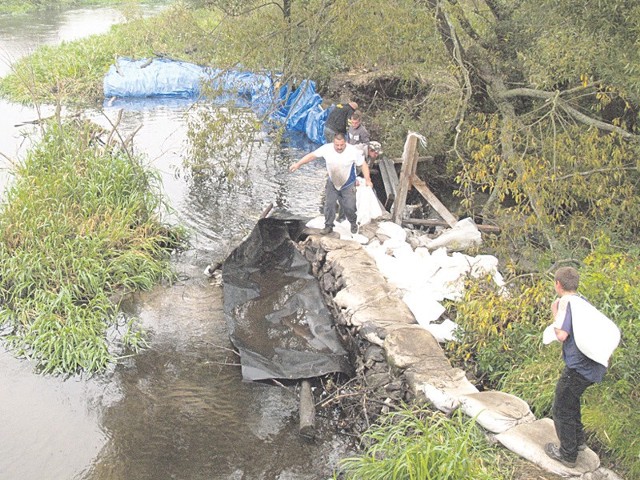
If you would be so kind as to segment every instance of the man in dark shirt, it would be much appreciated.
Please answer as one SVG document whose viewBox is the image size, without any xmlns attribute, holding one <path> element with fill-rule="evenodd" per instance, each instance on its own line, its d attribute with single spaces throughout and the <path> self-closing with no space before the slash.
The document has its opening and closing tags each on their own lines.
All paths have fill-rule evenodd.
<svg viewBox="0 0 640 480">
<path fill-rule="evenodd" d="M 332 143 L 336 133 L 347 135 L 348 121 L 359 106 L 355 101 L 351 101 L 346 104 L 339 103 L 333 107 L 326 120 L 324 128 L 324 134 L 326 143 Z"/>
<path fill-rule="evenodd" d="M 554 328 L 556 339 L 562 343 L 562 354 L 565 365 L 564 369 L 556 387 L 552 413 L 555 429 L 561 445 L 550 443 L 545 444 L 545 451 L 548 456 L 571 468 L 575 467 L 578 452 L 586 448 L 584 431 L 581 419 L 581 397 L 587 387 L 603 380 L 607 367 L 586 356 L 577 346 L 574 331 L 570 300 L 577 295 L 579 279 L 579 273 L 573 267 L 560 267 L 555 274 L 555 288 L 560 298 L 556 299 L 551 307 L 554 320 Z"/>
</svg>

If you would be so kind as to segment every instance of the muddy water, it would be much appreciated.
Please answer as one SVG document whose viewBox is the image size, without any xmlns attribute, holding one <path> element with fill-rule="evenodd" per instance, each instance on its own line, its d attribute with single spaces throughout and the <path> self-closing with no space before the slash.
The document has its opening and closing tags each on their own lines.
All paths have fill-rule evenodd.
<svg viewBox="0 0 640 480">
<path fill-rule="evenodd" d="M 324 177 L 322 166 L 309 166 L 291 177 L 286 171 L 290 162 L 314 146 L 298 136 L 281 145 L 270 145 L 268 138 L 252 152 L 250 182 L 232 189 L 223 188 L 211 179 L 194 176 L 184 165 L 187 146 L 185 116 L 190 113 L 188 101 L 153 105 L 114 105 L 88 115 L 105 125 L 123 108 L 122 132 L 124 136 L 139 128 L 133 147 L 161 175 L 164 195 L 171 208 L 165 220 L 187 226 L 192 234 L 192 246 L 172 260 L 180 279 L 176 284 L 133 296 L 124 305 L 126 316 L 137 316 L 148 333 L 149 348 L 137 355 L 122 359 L 109 371 L 99 376 L 62 378 L 41 376 L 33 372 L 33 365 L 0 348 L 0 480 L 61 479 L 113 480 L 149 479 L 329 479 L 338 458 L 348 450 L 347 442 L 323 424 L 316 442 L 303 442 L 297 433 L 297 392 L 273 385 L 243 382 L 235 353 L 231 349 L 222 310 L 222 288 L 202 273 L 208 264 L 223 259 L 248 233 L 266 205 L 310 216 L 317 214 Z M 87 18 L 117 21 L 117 11 L 101 9 L 88 16 L 63 11 L 58 21 L 42 23 L 0 17 L 0 56 L 16 58 L 42 43 L 52 43 L 87 30 Z M 24 155 L 29 143 L 21 137 L 32 129 L 13 125 L 36 118 L 35 110 L 2 101 L 0 123 L 0 185 L 3 193 L 11 178 L 11 165 Z"/>
</svg>

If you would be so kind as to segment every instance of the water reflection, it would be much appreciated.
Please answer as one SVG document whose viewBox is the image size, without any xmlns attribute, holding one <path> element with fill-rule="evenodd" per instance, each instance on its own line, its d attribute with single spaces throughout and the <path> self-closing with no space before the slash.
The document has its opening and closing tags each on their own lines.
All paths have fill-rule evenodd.
<svg viewBox="0 0 640 480">
<path fill-rule="evenodd" d="M 205 265 L 223 259 L 250 230 L 268 203 L 308 217 L 317 214 L 325 177 L 324 166 L 311 164 L 292 176 L 288 172 L 289 164 L 315 146 L 301 135 L 290 135 L 283 144 L 257 143 L 251 154 L 247 184 L 227 189 L 213 178 L 193 174 L 184 164 L 188 149 L 185 118 L 192 113 L 190 101 L 178 100 L 164 102 L 118 102 L 87 115 L 105 127 L 116 122 L 120 108 L 124 110 L 119 128 L 124 137 L 135 132 L 134 148 L 161 176 L 163 192 L 171 210 L 164 215 L 167 222 L 185 224 L 192 233 L 192 247 L 173 258 L 182 282 L 135 296 L 124 305 L 127 314 L 138 316 L 149 335 L 150 347 L 141 354 L 124 359 L 108 373 L 92 378 L 43 377 L 34 373 L 30 363 L 0 351 L 0 479 L 39 480 L 43 478 L 101 480 L 158 479 L 329 479 L 334 464 L 347 446 L 331 429 L 320 425 L 318 442 L 302 442 L 297 433 L 297 392 L 269 385 L 242 382 L 240 370 L 230 344 L 222 310 L 222 290 L 202 275 Z M 15 59 L 42 43 L 52 43 L 100 31 L 121 16 L 117 10 L 94 9 L 10 18 L 0 17 L 0 54 Z M 35 131 L 33 126 L 13 126 L 37 118 L 35 110 L 0 101 L 0 189 L 9 184 L 11 164 L 24 156 L 27 146 L 21 134 Z"/>
</svg>

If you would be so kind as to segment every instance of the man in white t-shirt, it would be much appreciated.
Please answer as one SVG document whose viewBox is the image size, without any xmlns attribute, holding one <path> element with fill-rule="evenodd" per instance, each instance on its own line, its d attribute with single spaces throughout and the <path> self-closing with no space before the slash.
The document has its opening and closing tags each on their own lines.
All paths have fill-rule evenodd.
<svg viewBox="0 0 640 480">
<path fill-rule="evenodd" d="M 322 232 L 327 234 L 332 232 L 336 213 L 336 202 L 338 202 L 347 219 L 351 223 L 351 233 L 357 233 L 356 196 L 356 167 L 361 167 L 367 185 L 372 186 L 369 168 L 364 159 L 363 152 L 354 146 L 347 144 L 344 134 L 336 133 L 332 143 L 328 143 L 307 154 L 300 160 L 292 164 L 289 168 L 290 172 L 294 172 L 303 165 L 319 158 L 324 158 L 329 177 L 327 181 L 324 210 L 325 220 L 325 227 Z"/>
</svg>

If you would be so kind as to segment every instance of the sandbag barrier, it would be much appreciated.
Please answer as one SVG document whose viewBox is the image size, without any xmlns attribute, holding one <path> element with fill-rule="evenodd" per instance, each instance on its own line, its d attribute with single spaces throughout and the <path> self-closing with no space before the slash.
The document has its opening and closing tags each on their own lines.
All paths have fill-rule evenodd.
<svg viewBox="0 0 640 480">
<path fill-rule="evenodd" d="M 426 403 L 448 415 L 458 408 L 466 415 L 475 419 L 488 435 L 510 450 L 547 471 L 562 477 L 578 478 L 584 480 L 622 480 L 616 473 L 601 466 L 597 454 L 588 448 L 579 453 L 576 468 L 569 468 L 549 458 L 544 451 L 544 444 L 558 441 L 551 418 L 536 419 L 526 402 L 516 396 L 497 391 L 479 391 L 467 378 L 465 372 L 452 366 L 434 335 L 417 323 L 416 318 L 404 302 L 398 289 L 389 284 L 363 246 L 355 241 L 312 234 L 299 244 L 300 249 L 312 265 L 312 272 L 319 280 L 329 308 L 333 311 L 337 324 L 349 330 L 359 343 L 367 345 L 364 358 L 359 358 L 357 370 L 372 369 L 366 381 L 372 383 L 379 381 L 389 394 L 389 400 L 409 400 L 416 403 Z M 376 360 L 385 363 L 390 373 L 388 378 L 373 366 L 377 364 Z M 405 395 L 400 394 L 400 385 L 407 390 Z M 368 229 L 375 231 L 373 223 Z"/>
</svg>

